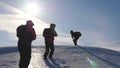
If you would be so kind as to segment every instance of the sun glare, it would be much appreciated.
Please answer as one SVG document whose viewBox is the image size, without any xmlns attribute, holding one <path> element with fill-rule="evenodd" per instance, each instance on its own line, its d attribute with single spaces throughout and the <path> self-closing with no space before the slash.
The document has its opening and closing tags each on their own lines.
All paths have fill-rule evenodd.
<svg viewBox="0 0 120 68">
<path fill-rule="evenodd" d="M 33 2 L 34 3 L 29 3 L 25 6 L 27 7 L 25 8 L 27 13 L 31 15 L 38 15 L 36 14 L 41 13 L 41 11 L 38 4 L 37 4 Z"/>
</svg>

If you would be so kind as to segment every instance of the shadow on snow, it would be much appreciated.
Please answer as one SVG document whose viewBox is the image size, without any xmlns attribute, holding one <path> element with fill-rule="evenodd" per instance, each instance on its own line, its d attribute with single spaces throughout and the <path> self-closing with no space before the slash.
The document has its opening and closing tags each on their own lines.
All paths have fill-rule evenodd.
<svg viewBox="0 0 120 68">
<path fill-rule="evenodd" d="M 109 50 L 101 48 L 93 47 L 88 47 L 76 46 L 79 48 L 84 50 L 84 52 L 86 52 L 95 57 L 103 61 L 109 65 L 115 68 L 120 68 L 120 64 L 119 66 L 120 61 L 115 59 L 118 58 L 120 59 L 119 56 L 120 58 L 120 52 Z M 104 56 L 100 56 L 100 54 L 104 54 Z M 105 59 L 105 57 L 106 57 L 106 58 Z"/>
<path fill-rule="evenodd" d="M 49 59 L 44 59 L 44 60 L 46 64 L 49 68 L 62 68 L 59 66 L 60 65 L 56 63 L 55 59 L 51 58 Z"/>
</svg>

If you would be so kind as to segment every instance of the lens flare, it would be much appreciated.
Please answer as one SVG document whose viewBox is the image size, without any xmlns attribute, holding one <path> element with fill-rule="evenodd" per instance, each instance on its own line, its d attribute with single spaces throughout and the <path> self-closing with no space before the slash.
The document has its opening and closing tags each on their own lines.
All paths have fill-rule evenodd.
<svg viewBox="0 0 120 68">
<path fill-rule="evenodd" d="M 87 58 L 88 61 L 92 67 L 93 68 L 98 68 L 98 67 L 97 63 L 93 61 L 89 58 Z"/>
</svg>

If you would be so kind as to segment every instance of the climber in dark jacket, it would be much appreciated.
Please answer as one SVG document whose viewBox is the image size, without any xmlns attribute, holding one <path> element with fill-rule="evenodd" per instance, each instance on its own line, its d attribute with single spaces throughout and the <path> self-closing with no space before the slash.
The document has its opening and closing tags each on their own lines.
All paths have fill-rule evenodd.
<svg viewBox="0 0 120 68">
<path fill-rule="evenodd" d="M 58 36 L 57 35 L 56 31 L 55 30 L 56 25 L 54 24 L 50 24 L 50 28 L 45 28 L 43 32 L 43 36 L 45 40 L 46 51 L 45 51 L 44 55 L 43 55 L 46 60 L 48 58 L 46 57 L 52 58 L 52 57 L 54 53 L 54 37 Z M 51 51 L 50 52 L 50 50 L 51 50 Z"/>
<path fill-rule="evenodd" d="M 32 41 L 36 39 L 36 35 L 35 31 L 33 27 L 34 25 L 32 21 L 30 20 L 29 19 L 26 23 L 26 25 L 24 25 L 24 30 L 22 30 L 22 33 L 20 33 L 21 34 L 24 34 L 22 36 L 24 37 L 20 37 L 20 34 L 19 36 L 19 29 L 20 27 L 17 28 L 17 32 L 18 42 L 18 48 L 20 56 L 19 67 L 20 68 L 28 68 L 29 62 L 30 64 L 31 54 L 31 45 Z"/>
<path fill-rule="evenodd" d="M 71 29 L 70 33 L 74 43 L 74 45 L 77 45 L 77 41 L 79 38 L 80 36 L 81 38 L 81 33 L 79 32 L 73 32 Z"/>
</svg>

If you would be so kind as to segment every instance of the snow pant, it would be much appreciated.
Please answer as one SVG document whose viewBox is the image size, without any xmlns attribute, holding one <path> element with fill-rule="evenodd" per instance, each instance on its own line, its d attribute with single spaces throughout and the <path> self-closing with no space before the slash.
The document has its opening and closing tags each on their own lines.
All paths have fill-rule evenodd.
<svg viewBox="0 0 120 68">
<path fill-rule="evenodd" d="M 79 39 L 73 39 L 74 45 L 77 45 L 77 40 Z"/>
<path fill-rule="evenodd" d="M 28 68 L 29 62 L 30 64 L 31 54 L 31 43 L 26 43 L 28 44 L 21 42 L 23 41 L 19 41 L 18 44 L 18 48 L 20 56 L 19 67 L 20 68 Z"/>
<path fill-rule="evenodd" d="M 43 56 L 45 57 L 43 58 L 48 58 L 46 57 L 52 58 L 54 51 L 54 45 L 55 44 L 51 43 L 50 44 L 45 42 L 46 48 L 46 50 Z M 50 50 L 51 50 L 51 51 L 50 52 Z"/>
</svg>

